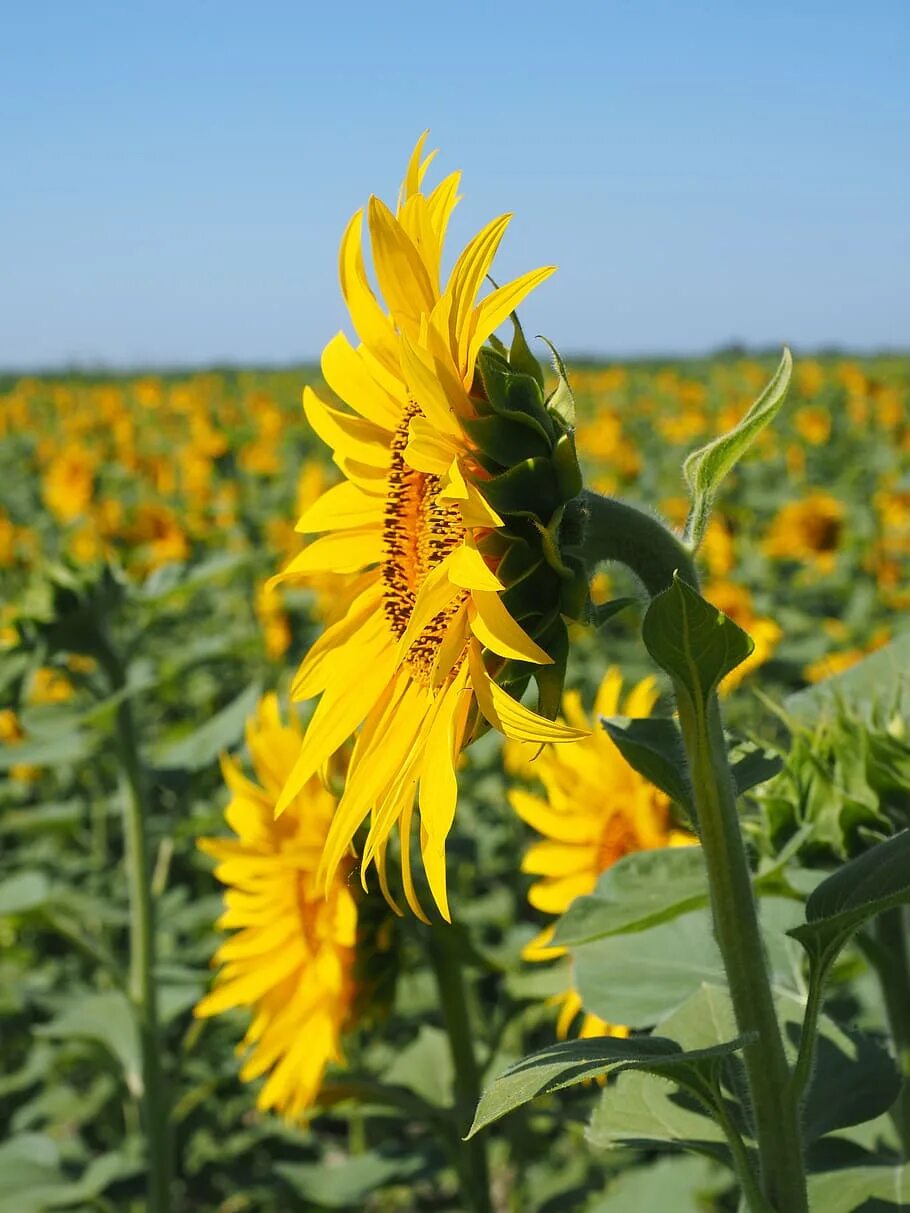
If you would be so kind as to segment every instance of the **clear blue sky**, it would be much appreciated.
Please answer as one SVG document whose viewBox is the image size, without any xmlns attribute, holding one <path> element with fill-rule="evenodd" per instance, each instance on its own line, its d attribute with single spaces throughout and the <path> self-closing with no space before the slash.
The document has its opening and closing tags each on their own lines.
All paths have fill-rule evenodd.
<svg viewBox="0 0 910 1213">
<path fill-rule="evenodd" d="M 4 6 L 0 95 L 0 366 L 286 361 L 313 356 L 345 321 L 336 279 L 337 240 L 350 214 L 374 191 L 391 201 L 415 135 L 428 126 L 443 169 L 464 169 L 463 195 L 453 233 L 459 243 L 496 212 L 516 212 L 498 268 L 501 277 L 544 262 L 561 267 L 526 307 L 526 323 L 567 351 L 613 354 L 704 351 L 730 341 L 871 347 L 910 345 L 910 1 L 615 0 L 530 3 L 292 3 L 183 0 L 179 3 L 11 2 Z"/>
</svg>

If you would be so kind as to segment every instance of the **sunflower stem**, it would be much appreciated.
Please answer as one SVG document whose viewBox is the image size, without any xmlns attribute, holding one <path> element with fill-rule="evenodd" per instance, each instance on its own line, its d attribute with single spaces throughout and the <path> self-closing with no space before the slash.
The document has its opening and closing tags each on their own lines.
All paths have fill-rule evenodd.
<svg viewBox="0 0 910 1213">
<path fill-rule="evenodd" d="M 779 1213 L 804 1213 L 808 1210 L 798 1100 L 794 1091 L 774 1003 L 747 858 L 742 837 L 717 696 L 710 694 L 705 712 L 694 711 L 690 695 L 674 686 L 709 882 L 714 930 L 722 956 L 739 1032 L 753 1039 L 743 1050 L 758 1157 L 761 1204 L 746 1196 L 755 1211 L 769 1208 Z M 698 579 L 690 550 L 654 517 L 624 503 L 588 492 L 583 495 L 587 516 L 584 554 L 592 570 L 603 559 L 624 563 L 638 577 L 652 598 L 670 586 L 676 573 L 697 590 Z"/>
<path fill-rule="evenodd" d="M 492 1213 L 488 1162 L 483 1134 L 464 1142 L 464 1136 L 471 1124 L 480 1095 L 480 1073 L 476 1059 L 463 970 L 456 933 L 450 926 L 435 923 L 429 931 L 429 953 L 438 991 L 454 1069 L 454 1145 L 456 1165 L 464 1199 L 470 1202 L 474 1213 Z"/>
<path fill-rule="evenodd" d="M 116 729 L 121 771 L 121 789 L 124 815 L 125 855 L 130 907 L 130 963 L 128 991 L 138 1025 L 142 1052 L 142 1117 L 147 1146 L 147 1192 L 149 1213 L 168 1213 L 170 1208 L 171 1160 L 168 1107 L 161 1058 L 162 1053 L 155 974 L 155 923 L 151 883 L 152 879 L 147 826 L 149 816 L 144 775 L 140 758 L 137 732 L 129 696 L 125 695 L 116 706 Z M 99 629 L 94 650 L 115 694 L 127 689 L 126 671 L 122 660 L 106 635 Z"/>
</svg>

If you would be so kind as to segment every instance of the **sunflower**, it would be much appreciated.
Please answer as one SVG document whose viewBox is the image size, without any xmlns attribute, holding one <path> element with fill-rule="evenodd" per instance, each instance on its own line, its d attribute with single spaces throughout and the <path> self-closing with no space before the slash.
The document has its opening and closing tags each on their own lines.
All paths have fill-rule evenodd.
<svg viewBox="0 0 910 1213">
<path fill-rule="evenodd" d="M 669 799 L 628 765 L 604 729 L 592 725 L 575 690 L 563 695 L 563 716 L 573 726 L 590 734 L 572 747 L 545 746 L 537 757 L 533 747 L 510 744 L 507 749 L 507 767 L 513 772 L 543 783 L 545 798 L 518 787 L 509 790 L 509 801 L 519 816 L 544 838 L 528 848 L 521 869 L 537 878 L 527 894 L 530 905 L 546 914 L 562 915 L 577 897 L 593 893 L 600 875 L 620 858 L 633 852 L 694 843 L 692 835 L 674 828 Z M 601 681 L 594 703 L 593 721 L 620 713 L 622 675 L 612 666 Z M 649 717 L 659 694 L 655 677 L 644 678 L 624 697 L 621 714 L 630 717 Z M 522 955 L 528 961 L 544 961 L 564 955 L 565 949 L 551 945 L 555 926 L 548 926 L 524 948 Z M 572 988 L 557 999 L 561 1008 L 556 1029 L 564 1038 L 583 1006 L 579 994 Z M 579 1035 L 629 1035 L 626 1027 L 611 1025 L 592 1014 L 584 1014 Z"/>
<path fill-rule="evenodd" d="M 314 431 L 331 447 L 344 479 L 317 499 L 296 525 L 303 534 L 327 533 L 309 544 L 281 575 L 304 580 L 333 571 L 352 600 L 345 614 L 329 626 L 307 655 L 292 686 L 293 699 L 321 696 L 277 808 L 281 813 L 339 746 L 357 734 L 345 789 L 329 831 L 321 876 L 330 883 L 363 821 L 370 820 L 362 854 L 362 879 L 373 863 L 387 897 L 386 848 L 397 827 L 404 894 L 413 911 L 423 917 L 412 877 L 409 843 L 415 808 L 419 814 L 420 850 L 430 892 L 443 917 L 449 919 L 444 850 L 457 803 L 456 760 L 463 746 L 489 725 L 512 737 L 540 742 L 576 740 L 584 731 L 556 723 L 567 645 L 564 617 L 579 614 L 588 592 L 583 563 L 574 549 L 582 526 L 581 487 L 564 378 L 545 401 L 542 374 L 517 325 L 509 351 L 492 334 L 552 269 L 536 269 L 478 298 L 511 216 L 505 214 L 485 226 L 459 256 L 444 287 L 439 283 L 443 239 L 458 196 L 459 174 L 452 174 L 425 195 L 422 136 L 410 160 L 395 213 L 373 196 L 366 214 L 374 271 L 384 306 L 368 281 L 362 245 L 363 212 L 356 213 L 342 237 L 340 283 L 360 345 L 339 334 L 324 349 L 321 366 L 326 385 L 350 408 L 341 408 L 306 388 L 303 408 Z M 539 684 L 538 714 L 518 702 L 532 675 Z"/>
<path fill-rule="evenodd" d="M 810 562 L 821 572 L 830 572 L 835 566 L 837 554 L 844 535 L 845 509 L 843 503 L 829 493 L 814 489 L 801 500 L 784 504 L 776 515 L 762 544 L 763 554 L 776 558 Z"/>
<path fill-rule="evenodd" d="M 195 1008 L 195 1015 L 206 1018 L 236 1007 L 251 1007 L 254 1016 L 239 1048 L 247 1054 L 240 1077 L 247 1081 L 269 1074 L 256 1101 L 262 1111 L 273 1109 L 293 1121 L 305 1116 L 317 1096 L 327 1064 L 342 1060 L 341 1037 L 351 1013 L 356 986 L 354 970 L 358 912 L 342 868 L 326 892 L 316 878 L 316 871 L 336 802 L 318 778 L 312 778 L 276 820 L 275 803 L 300 746 L 300 732 L 294 723 L 283 725 L 276 696 L 265 695 L 247 729 L 247 743 L 259 784 L 247 780 L 234 760 L 224 759 L 224 775 L 231 794 L 225 817 L 236 837 L 200 839 L 199 847 L 217 860 L 215 875 L 226 886 L 225 911 L 217 925 L 237 932 L 219 947 L 213 962 L 222 966 L 214 987 Z"/>
</svg>

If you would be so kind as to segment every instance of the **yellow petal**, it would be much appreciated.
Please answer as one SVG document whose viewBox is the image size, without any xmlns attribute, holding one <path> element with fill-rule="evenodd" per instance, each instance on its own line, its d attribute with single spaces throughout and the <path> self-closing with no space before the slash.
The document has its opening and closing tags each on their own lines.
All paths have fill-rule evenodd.
<svg viewBox="0 0 910 1213">
<path fill-rule="evenodd" d="M 410 395 L 430 423 L 439 433 L 454 436 L 461 434 L 460 427 L 453 413 L 451 404 L 436 372 L 431 356 L 410 341 L 404 332 L 401 337 L 401 362 Z"/>
<path fill-rule="evenodd" d="M 574 741 L 591 734 L 546 719 L 526 708 L 510 696 L 491 679 L 484 666 L 479 643 L 470 643 L 468 653 L 472 686 L 482 713 L 489 722 L 506 736 L 519 741 L 548 742 L 565 742 Z"/>
<path fill-rule="evenodd" d="M 466 386 L 472 381 L 477 354 L 486 340 L 520 304 L 530 292 L 555 272 L 555 267 L 550 266 L 531 271 L 495 290 L 481 302 L 474 313 L 470 329 L 470 340 L 467 350 L 465 376 Z"/>
<path fill-rule="evenodd" d="M 342 238 L 339 259 L 339 273 L 343 295 L 356 332 L 374 357 L 378 359 L 392 376 L 398 373 L 398 342 L 391 319 L 383 310 L 376 299 L 367 279 L 362 250 L 361 232 L 363 213 L 360 209 L 351 219 Z"/>
<path fill-rule="evenodd" d="M 504 214 L 491 221 L 467 245 L 454 266 L 446 291 L 453 299 L 449 319 L 451 346 L 458 367 L 466 387 L 470 387 L 470 379 L 464 374 L 470 336 L 470 318 L 476 297 L 488 274 L 505 231 L 511 219 L 511 214 Z"/>
<path fill-rule="evenodd" d="M 343 455 L 371 466 L 386 468 L 390 465 L 390 439 L 386 431 L 360 417 L 345 413 L 323 402 L 310 387 L 305 387 L 303 395 L 303 405 L 306 416 L 315 433 L 329 446 Z"/>
<path fill-rule="evenodd" d="M 379 561 L 382 553 L 381 533 L 376 527 L 368 530 L 354 529 L 330 533 L 312 542 L 286 565 L 284 569 L 266 584 L 271 587 L 285 580 L 314 572 L 328 571 L 341 574 L 355 572 Z"/>
<path fill-rule="evenodd" d="M 344 333 L 339 332 L 328 343 L 322 352 L 321 365 L 324 378 L 330 389 L 362 417 L 387 430 L 394 431 L 399 422 L 404 401 L 392 398 L 382 385 L 375 380 L 361 356 L 351 345 Z"/>
<path fill-rule="evenodd" d="M 398 661 L 403 661 L 410 647 L 434 618 L 442 612 L 463 593 L 462 589 L 449 579 L 449 570 L 451 563 L 451 554 L 428 574 L 420 586 L 407 627 L 398 644 L 397 655 Z"/>
<path fill-rule="evenodd" d="M 332 530 L 373 527 L 380 527 L 384 518 L 385 501 L 383 496 L 366 492 L 359 486 L 349 482 L 343 482 L 328 489 L 307 509 L 298 521 L 295 528 L 296 532 L 304 534 Z"/>
<path fill-rule="evenodd" d="M 382 294 L 399 325 L 408 328 L 416 337 L 422 315 L 432 312 L 435 299 L 431 281 L 418 250 L 387 206 L 374 196 L 369 201 L 368 218 L 375 270 Z"/>
<path fill-rule="evenodd" d="M 476 615 L 471 616 L 471 629 L 485 647 L 506 658 L 530 661 L 540 664 L 553 664 L 553 659 L 529 637 L 508 611 L 498 593 L 488 591 L 472 590 L 471 601 Z"/>
<path fill-rule="evenodd" d="M 404 458 L 408 465 L 416 470 L 429 474 L 443 476 L 447 473 L 455 457 L 459 453 L 458 449 L 449 437 L 441 434 L 432 424 L 422 417 L 414 416 L 409 425 L 409 441 L 404 453 Z"/>
<path fill-rule="evenodd" d="M 462 546 L 455 550 L 451 558 L 449 569 L 450 580 L 455 584 L 471 590 L 502 591 L 505 587 L 487 564 L 477 547 L 467 538 Z"/>
</svg>

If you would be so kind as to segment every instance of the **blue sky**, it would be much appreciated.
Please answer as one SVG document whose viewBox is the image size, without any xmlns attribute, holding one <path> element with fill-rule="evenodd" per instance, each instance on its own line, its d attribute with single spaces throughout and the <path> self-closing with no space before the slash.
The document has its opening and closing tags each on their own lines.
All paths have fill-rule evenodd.
<svg viewBox="0 0 910 1213">
<path fill-rule="evenodd" d="M 562 350 L 620 355 L 701 352 L 734 340 L 806 348 L 834 342 L 858 349 L 910 345 L 910 5 L 904 0 L 703 3 L 657 0 L 510 4 L 229 3 L 206 0 L 151 3 L 36 3 L 4 6 L 0 128 L 4 180 L 0 196 L 0 366 L 281 362 L 312 357 L 345 321 L 335 275 L 337 242 L 348 216 L 374 191 L 392 202 L 410 146 L 427 126 L 442 169 L 465 170 L 451 249 L 497 212 L 516 212 L 497 269 L 500 277 L 548 262 L 561 269 L 525 306 L 527 328 L 547 333 Z"/>
</svg>

